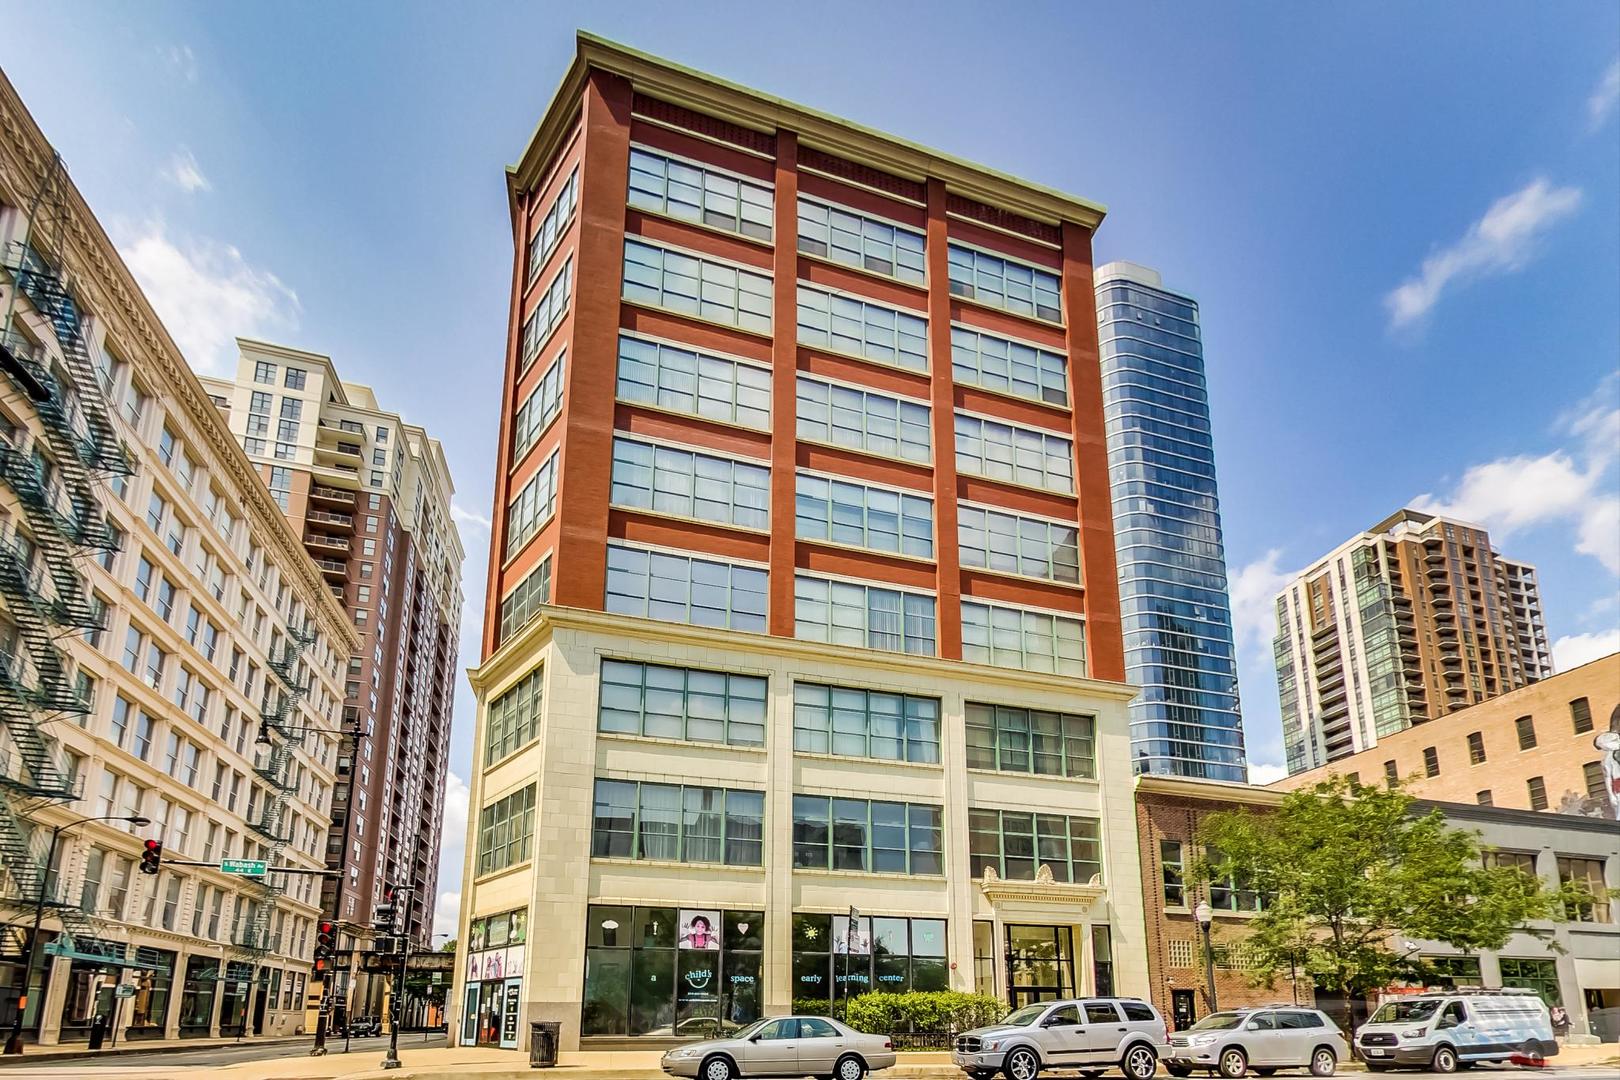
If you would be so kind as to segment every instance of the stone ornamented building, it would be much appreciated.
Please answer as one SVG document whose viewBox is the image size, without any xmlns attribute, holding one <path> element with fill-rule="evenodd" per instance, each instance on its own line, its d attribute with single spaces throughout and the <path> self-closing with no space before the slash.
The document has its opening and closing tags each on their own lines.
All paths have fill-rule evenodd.
<svg viewBox="0 0 1620 1080">
<path fill-rule="evenodd" d="M 616 1039 L 690 1037 L 871 989 L 975 989 L 1016 1003 L 1072 993 L 1147 992 L 1123 660 L 1090 249 L 1100 207 L 583 34 L 571 69 L 509 180 L 516 255 L 500 437 L 465 881 L 452 1031 L 459 1044 L 526 1045 L 530 1020 L 560 1021 L 564 1048 Z"/>
</svg>

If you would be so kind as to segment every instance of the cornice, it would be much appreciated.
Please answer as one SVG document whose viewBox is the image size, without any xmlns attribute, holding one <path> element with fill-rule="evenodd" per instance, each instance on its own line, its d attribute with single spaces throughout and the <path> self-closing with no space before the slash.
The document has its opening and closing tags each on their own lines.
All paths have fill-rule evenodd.
<svg viewBox="0 0 1620 1080">
<path fill-rule="evenodd" d="M 1276 806 L 1281 804 L 1287 792 L 1270 788 L 1230 782 L 1143 774 L 1136 778 L 1137 795 L 1148 794 L 1210 802 L 1235 803 L 1259 806 Z"/>
<path fill-rule="evenodd" d="M 302 583 L 315 615 L 330 638 L 352 652 L 360 645 L 346 612 L 332 595 L 282 511 L 224 423 L 215 405 L 157 316 L 112 243 L 69 176 L 65 185 L 67 210 L 66 237 L 58 237 L 72 289 L 90 311 L 114 330 L 113 337 L 145 376 L 159 378 L 163 395 L 182 409 L 189 435 L 206 446 L 210 464 L 230 475 L 254 536 L 280 553 L 282 565 Z M 0 72 L 0 187 L 14 206 L 26 207 L 49 171 L 54 151 L 7 78 Z"/>
</svg>

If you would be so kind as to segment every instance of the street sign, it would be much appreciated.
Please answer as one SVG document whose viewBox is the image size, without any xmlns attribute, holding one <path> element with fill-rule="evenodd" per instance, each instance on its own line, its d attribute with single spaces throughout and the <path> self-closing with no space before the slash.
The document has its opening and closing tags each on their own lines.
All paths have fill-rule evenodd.
<svg viewBox="0 0 1620 1080">
<path fill-rule="evenodd" d="M 220 871 L 226 874 L 249 876 L 264 876 L 267 871 L 267 860 L 229 859 L 223 859 L 220 864 Z"/>
<path fill-rule="evenodd" d="M 137 986 L 130 984 L 122 984 L 117 986 L 115 993 L 117 998 L 126 999 L 135 997 L 137 993 Z"/>
</svg>

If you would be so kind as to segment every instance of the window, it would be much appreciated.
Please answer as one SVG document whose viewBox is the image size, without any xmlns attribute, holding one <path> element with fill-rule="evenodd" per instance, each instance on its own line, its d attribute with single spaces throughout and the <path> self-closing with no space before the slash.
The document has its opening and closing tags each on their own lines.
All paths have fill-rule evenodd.
<svg viewBox="0 0 1620 1080">
<path fill-rule="evenodd" d="M 625 299 L 763 334 L 772 332 L 772 279 L 767 274 L 665 248 L 627 237 L 625 241 L 623 295 Z"/>
<path fill-rule="evenodd" d="M 1048 814 L 985 809 L 969 809 L 969 843 L 972 877 L 980 879 L 986 869 L 992 869 L 1005 880 L 1034 880 L 1038 865 L 1049 865 L 1056 880 L 1084 884 L 1101 877 L 1100 823 L 1095 819 Z"/>
<path fill-rule="evenodd" d="M 923 763 L 937 763 L 940 759 L 940 705 L 938 699 L 855 688 L 796 682 L 794 689 L 794 751 Z"/>
<path fill-rule="evenodd" d="M 555 417 L 560 413 L 566 352 L 560 352 L 515 414 L 513 423 L 514 463 L 521 461 L 527 450 L 533 445 Z"/>
<path fill-rule="evenodd" d="M 267 385 L 274 385 L 277 368 L 274 364 L 263 361 L 259 361 L 255 363 L 254 382 Z M 258 392 L 254 392 L 256 397 Z"/>
<path fill-rule="evenodd" d="M 1584 890 L 1586 897 L 1573 903 L 1566 902 L 1564 909 L 1566 919 L 1576 922 L 1597 923 L 1610 923 L 1610 908 L 1603 859 L 1559 856 L 1557 862 L 1560 884 L 1566 887 Z"/>
<path fill-rule="evenodd" d="M 1434 777 L 1439 775 L 1440 769 L 1436 747 L 1425 747 L 1423 753 L 1425 772 L 1426 777 Z"/>
<path fill-rule="evenodd" d="M 790 955 L 793 1001 L 800 1003 L 797 1011 L 830 1011 L 831 1000 L 875 989 L 887 993 L 946 989 L 949 983 L 946 920 L 861 915 L 852 928 L 849 916 L 796 912 L 792 919 L 792 950 Z M 814 1037 L 808 1026 L 812 1018 L 800 1019 L 800 1038 Z M 982 932 L 976 925 L 974 935 L 977 955 Z M 985 922 L 982 930 L 989 931 L 992 924 Z M 817 1027 L 828 1022 L 817 1017 Z M 989 970 L 994 969 L 993 952 Z M 987 947 L 993 950 L 993 936 Z"/>
<path fill-rule="evenodd" d="M 966 709 L 967 767 L 972 768 L 1091 779 L 1095 778 L 1095 721 L 1092 717 L 968 702 Z"/>
<path fill-rule="evenodd" d="M 532 364 L 544 344 L 550 337 L 567 313 L 570 299 L 572 262 L 571 256 L 561 267 L 539 298 L 523 326 L 520 365 L 520 374 Z"/>
<path fill-rule="evenodd" d="M 1544 778 L 1540 776 L 1535 776 L 1527 779 L 1527 791 L 1531 810 L 1537 811 L 1546 810 L 1549 805 Z"/>
<path fill-rule="evenodd" d="M 1471 765 L 1478 765 L 1484 763 L 1487 759 L 1486 753 L 1481 732 L 1472 732 L 1466 737 Z"/>
<path fill-rule="evenodd" d="M 963 504 L 959 509 L 959 545 L 961 565 L 1067 583 L 1079 583 L 1078 531 L 1076 527 L 1037 518 Z"/>
<path fill-rule="evenodd" d="M 797 287 L 797 339 L 799 343 L 880 363 L 922 371 L 928 370 L 927 339 L 927 319 L 921 315 L 800 283 Z"/>
<path fill-rule="evenodd" d="M 796 478 L 796 534 L 800 539 L 821 540 L 874 550 L 892 552 L 923 558 L 933 557 L 933 499 L 840 479 L 831 479 L 800 472 Z"/>
<path fill-rule="evenodd" d="M 800 639 L 933 656 L 936 650 L 935 599 L 931 595 L 908 592 L 850 581 L 834 581 L 800 574 L 795 579 L 795 635 Z"/>
<path fill-rule="evenodd" d="M 964 600 L 962 607 L 963 659 L 970 662 L 1082 677 L 1086 674 L 1084 623 L 1078 619 L 1043 612 Z"/>
<path fill-rule="evenodd" d="M 913 284 L 922 284 L 925 279 L 925 238 L 922 232 L 801 195 L 798 204 L 798 251 Z"/>
<path fill-rule="evenodd" d="M 1383 770 L 1386 786 L 1393 788 L 1399 784 L 1400 780 L 1398 766 L 1396 760 L 1391 759 L 1384 762 Z"/>
<path fill-rule="evenodd" d="M 483 808 L 480 813 L 479 830 L 478 874 L 485 874 L 503 869 L 526 860 L 530 857 L 534 826 L 535 786 L 531 784 Z"/>
<path fill-rule="evenodd" d="M 670 446 L 658 445 L 620 436 L 613 440 L 611 500 L 614 504 L 718 523 L 756 529 L 766 529 L 769 503 L 769 469 L 763 465 Z"/>
<path fill-rule="evenodd" d="M 607 555 L 606 607 L 608 611 L 663 620 L 757 632 L 765 632 L 767 576 L 766 569 L 685 555 L 609 544 Z"/>
<path fill-rule="evenodd" d="M 930 435 L 930 409 L 927 405 L 849 386 L 829 383 L 801 375 L 797 381 L 797 434 L 799 438 L 847 448 L 884 457 L 922 463 L 931 462 Z"/>
<path fill-rule="evenodd" d="M 1034 429 L 957 413 L 955 419 L 957 469 L 963 473 L 1063 493 L 1073 493 L 1072 443 L 1069 439 Z"/>
<path fill-rule="evenodd" d="M 1060 406 L 1068 405 L 1066 356 L 1036 346 L 959 326 L 953 326 L 951 332 L 953 377 L 955 381 Z"/>
<path fill-rule="evenodd" d="M 1490 806 L 1494 805 L 1493 794 L 1491 789 L 1483 789 L 1476 792 L 1476 804 L 1484 806 Z"/>
<path fill-rule="evenodd" d="M 487 712 L 485 758 L 486 767 L 506 757 L 537 738 L 540 730 L 542 709 L 543 668 L 537 668 L 520 682 L 491 701 Z"/>
<path fill-rule="evenodd" d="M 578 203 L 578 170 L 577 165 L 559 190 L 538 226 L 530 236 L 528 246 L 526 283 L 532 283 L 567 229 Z"/>
<path fill-rule="evenodd" d="M 1605 798 L 1608 792 L 1608 785 L 1603 770 L 1601 761 L 1592 761 L 1583 764 L 1583 777 L 1588 798 L 1596 799 Z"/>
<path fill-rule="evenodd" d="M 771 186 L 683 159 L 633 146 L 630 152 L 628 203 L 632 206 L 765 241 L 772 239 L 774 198 Z"/>
<path fill-rule="evenodd" d="M 767 679 L 760 677 L 617 660 L 602 659 L 598 730 L 686 741 L 752 746 L 764 746 Z"/>
<path fill-rule="evenodd" d="M 1593 722 L 1589 699 L 1584 696 L 1570 701 L 1570 707 L 1574 733 L 1579 734 L 1590 732 L 1593 728 Z"/>
<path fill-rule="evenodd" d="M 508 506 L 506 557 L 510 558 L 518 553 L 552 516 L 555 510 L 556 490 L 556 476 L 560 449 L 555 449 L 524 486 Z"/>
<path fill-rule="evenodd" d="M 952 294 L 1015 313 L 1054 322 L 1062 321 L 1059 277 L 1056 273 L 952 243 L 948 251 L 950 290 Z"/>
<path fill-rule="evenodd" d="M 1241 912 L 1262 912 L 1275 898 L 1275 894 L 1265 894 L 1256 890 L 1249 875 L 1234 870 L 1225 876 L 1215 878 L 1209 882 L 1209 902 L 1215 910 Z M 1221 855 L 1216 849 L 1210 848 L 1205 851 L 1210 864 L 1221 863 Z"/>
<path fill-rule="evenodd" d="M 1522 751 L 1534 748 L 1537 744 L 1537 738 L 1535 730 L 1533 716 L 1524 716 L 1515 719 L 1515 726 L 1519 749 Z"/>
<path fill-rule="evenodd" d="M 941 808 L 927 805 L 794 794 L 793 799 L 793 864 L 796 868 L 825 869 L 915 875 L 943 873 Z"/>
<path fill-rule="evenodd" d="M 592 846 L 592 857 L 599 857 L 750 866 L 763 866 L 763 793 L 756 791 L 597 779 L 595 787 Z"/>
<path fill-rule="evenodd" d="M 303 402 L 299 399 L 290 397 L 281 398 L 280 418 L 294 420 L 301 419 L 302 406 Z"/>
<path fill-rule="evenodd" d="M 499 640 L 505 641 L 539 615 L 539 607 L 550 602 L 552 558 L 548 553 L 536 568 L 521 581 L 518 586 L 501 601 Z"/>
<path fill-rule="evenodd" d="M 687 349 L 620 334 L 616 394 L 620 400 L 645 404 L 693 416 L 765 430 L 770 426 L 771 373 L 768 369 Z"/>
<path fill-rule="evenodd" d="M 305 370 L 288 366 L 285 370 L 284 387 L 288 389 L 302 390 L 306 388 L 307 374 Z"/>
<path fill-rule="evenodd" d="M 1556 961 L 1549 959 L 1521 959 L 1502 957 L 1498 959 L 1502 987 L 1528 988 L 1537 992 L 1549 1006 L 1562 1004 L 1561 991 L 1556 969 Z"/>
<path fill-rule="evenodd" d="M 1183 845 L 1178 841 L 1160 840 L 1160 861 L 1164 902 L 1167 907 L 1186 907 L 1185 869 Z"/>
</svg>

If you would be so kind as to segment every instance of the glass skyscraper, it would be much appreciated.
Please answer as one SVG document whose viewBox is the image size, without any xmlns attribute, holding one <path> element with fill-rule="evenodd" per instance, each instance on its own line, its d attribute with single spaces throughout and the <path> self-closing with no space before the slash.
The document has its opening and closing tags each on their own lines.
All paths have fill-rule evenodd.
<svg viewBox="0 0 1620 1080">
<path fill-rule="evenodd" d="M 1232 626 L 1197 302 L 1163 288 L 1158 272 L 1124 261 L 1102 265 L 1095 275 L 1108 453 L 1120 581 L 1127 679 L 1142 690 L 1130 707 L 1133 756 L 1137 772 L 1244 782 L 1247 778 Z"/>
</svg>

